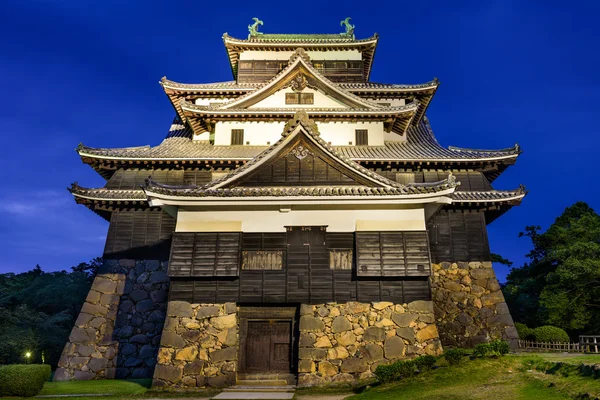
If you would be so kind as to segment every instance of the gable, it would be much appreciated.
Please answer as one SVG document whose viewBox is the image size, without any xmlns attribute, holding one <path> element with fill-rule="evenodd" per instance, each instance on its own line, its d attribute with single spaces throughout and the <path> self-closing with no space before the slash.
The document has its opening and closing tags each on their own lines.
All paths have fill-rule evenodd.
<svg viewBox="0 0 600 400">
<path fill-rule="evenodd" d="M 295 91 L 300 92 L 308 88 L 316 89 L 346 106 L 350 108 L 365 109 L 377 109 L 381 107 L 378 105 L 355 95 L 335 84 L 319 73 L 312 65 L 309 58 L 302 49 L 297 49 L 289 60 L 288 66 L 269 82 L 253 92 L 225 104 L 220 108 L 225 109 L 232 109 L 249 108 L 279 91 L 286 88 L 290 88 Z"/>
<path fill-rule="evenodd" d="M 308 87 L 299 92 L 295 92 L 289 87 L 278 90 L 267 97 L 248 107 L 249 109 L 262 108 L 292 108 L 296 109 L 301 108 L 337 108 L 346 109 L 350 107 L 339 100 L 318 90 Z M 307 95 L 312 97 L 313 102 L 309 104 L 287 104 L 286 97 L 289 94 L 296 95 Z"/>
<path fill-rule="evenodd" d="M 358 174 L 333 159 L 304 135 L 298 135 L 281 149 L 276 156 L 260 166 L 254 171 L 226 187 L 294 186 L 340 186 L 357 185 L 374 186 L 373 182 L 366 180 Z"/>
</svg>

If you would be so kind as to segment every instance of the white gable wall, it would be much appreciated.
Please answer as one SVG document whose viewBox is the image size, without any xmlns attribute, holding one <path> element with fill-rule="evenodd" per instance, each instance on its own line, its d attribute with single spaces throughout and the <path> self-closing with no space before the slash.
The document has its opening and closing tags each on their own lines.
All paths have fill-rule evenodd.
<svg viewBox="0 0 600 400">
<path fill-rule="evenodd" d="M 285 99 L 286 93 L 293 93 L 292 88 L 286 88 L 278 91 L 266 98 L 248 107 L 249 109 L 262 108 L 294 108 L 298 109 L 311 108 L 348 108 L 347 106 L 333 98 L 319 91 L 309 88 L 305 88 L 301 93 L 313 93 L 314 97 L 314 104 L 308 104 L 304 105 L 298 104 L 286 104 Z"/>
<path fill-rule="evenodd" d="M 215 128 L 215 145 L 231 145 L 231 129 L 244 129 L 244 145 L 249 141 L 249 145 L 262 146 L 272 145 L 280 139 L 285 126 L 285 122 L 248 122 L 226 121 L 222 122 L 217 122 Z M 368 129 L 368 140 L 370 146 L 383 146 L 386 135 L 383 128 L 383 122 L 331 122 L 327 123 L 321 122 L 317 122 L 321 138 L 325 141 L 334 146 L 344 146 L 355 145 L 355 129 Z M 401 136 L 393 134 L 401 140 Z"/>
<path fill-rule="evenodd" d="M 357 50 L 347 50 L 341 51 L 330 50 L 326 51 L 306 51 L 311 60 L 362 60 L 362 53 Z M 272 50 L 266 51 L 248 50 L 240 53 L 240 61 L 249 60 L 257 61 L 262 60 L 277 60 L 288 61 L 295 51 L 274 51 Z"/>
<path fill-rule="evenodd" d="M 244 232 L 286 232 L 285 226 L 318 226 L 327 225 L 327 230 L 331 232 L 380 231 L 422 231 L 426 229 L 425 214 L 423 205 L 412 208 L 382 209 L 356 209 L 352 210 L 328 209 L 297 209 L 293 207 L 287 211 L 283 212 L 277 209 L 265 210 L 221 211 L 208 210 L 204 211 L 188 211 L 180 209 L 177 216 L 176 232 L 221 232 L 225 231 Z"/>
</svg>

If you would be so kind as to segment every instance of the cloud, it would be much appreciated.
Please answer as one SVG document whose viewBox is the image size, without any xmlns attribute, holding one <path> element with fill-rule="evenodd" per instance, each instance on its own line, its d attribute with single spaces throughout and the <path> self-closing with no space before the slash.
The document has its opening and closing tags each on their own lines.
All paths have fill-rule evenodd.
<svg viewBox="0 0 600 400">
<path fill-rule="evenodd" d="M 5 192 L 11 192 L 9 196 L 0 197 L 0 211 L 14 216 L 39 218 L 45 216 L 49 218 L 54 218 L 57 214 L 65 212 L 65 206 L 72 202 L 71 196 L 66 191 L 62 192 L 54 190 L 49 190 L 33 191 L 27 190 L 16 193 L 13 191 L 6 190 Z"/>
</svg>

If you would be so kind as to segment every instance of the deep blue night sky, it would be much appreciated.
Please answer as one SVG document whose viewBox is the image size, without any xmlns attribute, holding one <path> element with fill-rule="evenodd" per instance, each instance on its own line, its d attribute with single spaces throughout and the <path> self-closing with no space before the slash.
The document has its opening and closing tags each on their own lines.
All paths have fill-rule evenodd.
<svg viewBox="0 0 600 400">
<path fill-rule="evenodd" d="M 101 255 L 108 223 L 87 209 L 75 204 L 66 187 L 74 180 L 87 187 L 103 186 L 103 179 L 81 161 L 73 149 L 81 142 L 94 147 L 121 147 L 160 143 L 175 113 L 158 83 L 163 75 L 180 82 L 198 83 L 231 80 L 231 72 L 221 38 L 223 33 L 245 38 L 252 16 L 264 20 L 264 33 L 341 33 L 339 21 L 350 15 L 359 39 L 377 32 L 381 38 L 370 80 L 388 83 L 422 83 L 438 76 L 442 84 L 427 113 L 440 144 L 479 148 L 505 148 L 518 142 L 524 150 L 516 165 L 508 169 L 494 184 L 499 189 L 514 189 L 522 182 L 531 191 L 522 204 L 489 226 L 491 249 L 521 265 L 531 243 L 516 237 L 526 224 L 537 224 L 546 229 L 565 207 L 581 199 L 600 210 L 596 169 L 598 157 L 599 60 L 599 2 L 560 1 L 482 1 L 304 2 L 124 1 L 7 1 L 0 12 L 0 118 L 2 151 L 0 159 L 0 272 L 24 272 L 39 263 L 44 270 L 60 270 Z M 504 279 L 506 268 L 498 266 L 499 278 Z"/>
</svg>

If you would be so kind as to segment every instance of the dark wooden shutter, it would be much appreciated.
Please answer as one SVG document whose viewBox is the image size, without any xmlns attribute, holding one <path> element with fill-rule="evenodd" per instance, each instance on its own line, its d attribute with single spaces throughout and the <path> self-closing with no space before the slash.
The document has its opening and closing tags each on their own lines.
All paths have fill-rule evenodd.
<svg viewBox="0 0 600 400">
<path fill-rule="evenodd" d="M 232 129 L 231 132 L 231 145 L 243 145 L 244 143 L 244 130 L 242 129 Z"/>
<path fill-rule="evenodd" d="M 359 129 L 355 130 L 356 142 L 355 140 L 356 145 L 368 145 L 368 130 L 362 129 Z"/>
<path fill-rule="evenodd" d="M 173 241 L 169 266 L 169 276 L 175 277 L 239 276 L 241 241 L 241 233 L 210 233 L 176 232 L 173 236 Z"/>
<path fill-rule="evenodd" d="M 430 276 L 431 270 L 427 232 L 356 232 L 357 276 L 372 277 Z"/>
</svg>

